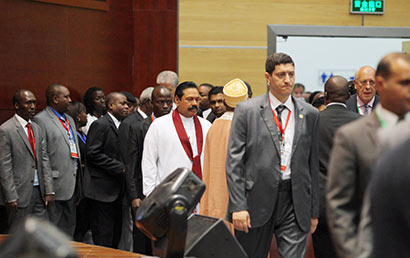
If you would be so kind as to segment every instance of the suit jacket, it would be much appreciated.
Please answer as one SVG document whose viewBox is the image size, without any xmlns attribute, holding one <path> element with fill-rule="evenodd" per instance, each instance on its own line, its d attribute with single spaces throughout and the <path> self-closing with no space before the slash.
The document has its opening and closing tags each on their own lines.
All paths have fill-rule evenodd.
<svg viewBox="0 0 410 258">
<path fill-rule="evenodd" d="M 357 93 L 356 93 L 350 97 L 347 101 L 346 104 L 347 106 L 347 110 L 352 111 L 356 113 L 359 113 L 357 109 Z M 374 109 L 377 105 L 379 101 L 379 98 L 377 94 L 376 93 L 374 103 L 373 102 L 372 112 Z"/>
<path fill-rule="evenodd" d="M 89 130 L 86 145 L 86 151 L 87 155 L 86 162 L 86 169 L 84 175 L 84 195 L 91 199 L 103 202 L 113 202 L 123 193 L 124 181 L 124 165 L 122 161 L 119 146 L 118 131 L 110 115 L 106 114 L 92 124 Z"/>
<path fill-rule="evenodd" d="M 77 159 L 73 159 L 71 156 L 69 141 L 66 131 L 57 117 L 49 107 L 47 107 L 33 118 L 34 121 L 39 124 L 46 136 L 47 150 L 52 171 L 53 182 L 56 198 L 56 200 L 61 201 L 70 200 L 74 193 L 76 184 L 77 166 L 81 174 L 81 168 Z M 81 157 L 75 124 L 74 120 L 67 114 L 65 114 L 73 131 L 78 155 Z"/>
<path fill-rule="evenodd" d="M 18 206 L 22 208 L 27 207 L 31 199 L 33 189 L 33 185 L 36 163 L 33 152 L 25 132 L 26 128 L 23 128 L 15 116 L 14 116 L 0 126 L 0 187 L 2 191 L 0 191 L 0 206 L 11 201 L 18 200 Z M 34 122 L 31 122 L 35 140 L 35 153 L 37 161 L 37 171 L 42 198 L 47 193 L 53 193 L 53 188 L 51 170 L 46 150 L 46 144 L 44 135 L 39 125 Z"/>
<path fill-rule="evenodd" d="M 330 230 L 332 234 L 336 250 L 340 257 L 358 257 L 358 232 L 364 195 L 371 176 L 371 169 L 380 152 L 377 132 L 381 125 L 378 119 L 376 112 L 372 112 L 369 116 L 363 117 L 353 122 L 341 127 L 336 133 L 333 148 L 331 152 L 328 171 L 327 198 L 327 217 Z"/>
<path fill-rule="evenodd" d="M 131 201 L 137 198 L 143 199 L 144 197 L 142 190 L 142 172 L 141 165 L 144 139 L 149 127 L 152 122 L 151 115 L 142 121 L 134 121 L 134 119 L 125 119 L 121 125 L 119 129 L 120 148 L 122 156 L 126 169 L 125 173 L 126 181 L 126 188 L 128 199 Z"/>
<path fill-rule="evenodd" d="M 383 154 L 378 161 L 375 167 L 369 188 L 371 197 L 373 238 L 374 242 L 373 257 L 377 258 L 386 257 L 410 257 L 410 249 L 408 243 L 410 236 L 410 208 L 409 204 L 410 200 L 410 172 L 409 174 L 410 162 L 409 156 L 410 148 L 410 138 L 391 150 Z"/>
<path fill-rule="evenodd" d="M 264 225 L 271 217 L 274 210 L 278 189 L 278 185 L 281 180 L 280 163 L 280 149 L 278 136 L 279 132 L 275 123 L 271 107 L 269 103 L 268 94 L 253 98 L 247 101 L 239 103 L 235 110 L 231 128 L 226 165 L 229 196 L 227 220 L 232 221 L 232 212 L 247 210 L 250 215 L 252 227 L 258 227 Z M 318 175 L 319 171 L 318 150 L 318 136 L 319 116 L 318 111 L 308 104 L 296 100 L 292 97 L 295 108 L 295 132 L 291 156 L 291 178 L 293 202 L 296 219 L 302 230 L 307 232 L 310 228 L 311 218 L 319 217 L 319 196 Z"/>
<path fill-rule="evenodd" d="M 326 107 L 324 111 L 320 112 L 319 137 L 319 166 L 320 172 L 319 176 L 320 194 L 320 217 L 325 216 L 326 204 L 326 194 L 327 174 L 330 152 L 332 148 L 333 144 L 334 136 L 338 128 L 339 128 L 343 125 L 353 121 L 354 120 L 361 117 L 358 113 L 355 113 L 347 110 L 344 106 L 338 104 L 334 104 Z M 328 223 L 324 220 L 320 220 L 320 223 Z"/>
</svg>

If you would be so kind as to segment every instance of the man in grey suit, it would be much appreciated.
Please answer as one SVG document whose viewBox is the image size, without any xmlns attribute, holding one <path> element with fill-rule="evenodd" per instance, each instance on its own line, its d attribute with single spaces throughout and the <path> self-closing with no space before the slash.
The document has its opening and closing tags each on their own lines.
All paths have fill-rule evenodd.
<svg viewBox="0 0 410 258">
<path fill-rule="evenodd" d="M 31 120 L 35 113 L 36 99 L 33 93 L 27 90 L 22 89 L 15 92 L 13 99 L 13 104 L 16 111 L 15 115 L 0 126 L 0 201 L 0 205 L 7 205 L 8 226 L 20 220 L 29 215 L 33 215 L 45 218 L 47 218 L 47 213 L 46 206 L 50 203 L 54 201 L 54 195 L 50 167 L 47 154 L 45 155 L 46 150 L 45 139 L 41 128 Z"/>
<path fill-rule="evenodd" d="M 357 120 L 340 128 L 336 134 L 333 148 L 331 153 L 328 172 L 327 201 L 327 211 L 329 227 L 332 235 L 337 253 L 341 257 L 369 257 L 371 249 L 371 239 L 365 235 L 367 243 L 359 239 L 359 223 L 363 223 L 369 218 L 362 213 L 364 194 L 371 176 L 371 170 L 380 154 L 381 150 L 378 132 L 380 128 L 394 128 L 410 109 L 410 81 L 409 77 L 410 61 L 410 55 L 405 53 L 393 53 L 384 57 L 378 65 L 376 73 L 376 87 L 379 94 L 380 103 L 369 116 Z"/>
<path fill-rule="evenodd" d="M 46 93 L 47 107 L 33 118 L 40 125 L 46 136 L 47 152 L 50 162 L 56 199 L 55 204 L 48 208 L 50 220 L 59 228 L 72 237 L 74 233 L 76 221 L 76 201 L 75 194 L 77 170 L 81 171 L 81 167 L 79 164 L 80 153 L 74 119 L 65 113 L 71 100 L 69 91 L 65 86 L 58 84 L 53 84 L 47 88 Z"/>
<path fill-rule="evenodd" d="M 227 219 L 234 224 L 236 236 L 247 253 L 249 257 L 267 257 L 273 235 L 275 234 L 281 257 L 303 257 L 306 247 L 306 242 L 309 231 L 313 233 L 318 222 L 319 210 L 319 196 L 318 177 L 319 169 L 318 150 L 319 114 L 317 110 L 308 104 L 297 100 L 291 96 L 295 80 L 294 63 L 290 56 L 282 53 L 277 53 L 267 57 L 265 77 L 270 89 L 266 94 L 238 104 L 233 119 L 231 128 L 226 166 L 229 198 Z"/>
</svg>

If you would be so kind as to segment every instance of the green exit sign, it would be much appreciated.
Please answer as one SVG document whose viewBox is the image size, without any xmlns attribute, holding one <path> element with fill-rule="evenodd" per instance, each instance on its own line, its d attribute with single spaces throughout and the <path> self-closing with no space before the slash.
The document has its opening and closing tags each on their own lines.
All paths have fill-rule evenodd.
<svg viewBox="0 0 410 258">
<path fill-rule="evenodd" d="M 351 10 L 350 12 L 354 14 L 384 14 L 384 7 L 385 1 L 383 0 L 351 0 Z"/>
</svg>

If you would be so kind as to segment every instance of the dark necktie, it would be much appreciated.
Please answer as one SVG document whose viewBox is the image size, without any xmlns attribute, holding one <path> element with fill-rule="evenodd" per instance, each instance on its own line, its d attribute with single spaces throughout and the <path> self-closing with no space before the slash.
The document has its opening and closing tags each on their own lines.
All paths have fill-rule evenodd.
<svg viewBox="0 0 410 258">
<path fill-rule="evenodd" d="M 30 123 L 27 123 L 26 127 L 27 127 L 28 136 L 27 137 L 33 152 L 33 154 L 36 160 L 35 145 L 35 140 L 33 131 Z"/>
<path fill-rule="evenodd" d="M 364 106 L 365 108 L 364 115 L 367 115 L 369 112 L 370 105 L 366 104 Z"/>
<path fill-rule="evenodd" d="M 281 117 L 282 112 L 286 109 L 286 106 L 283 105 L 279 105 L 276 109 L 278 119 L 281 126 L 283 128 Z M 279 131 L 279 138 L 281 142 L 282 140 L 282 134 L 280 130 Z"/>
<path fill-rule="evenodd" d="M 287 108 L 283 105 L 279 105 L 276 109 L 277 115 L 279 122 L 281 125 L 282 127 L 281 113 Z"/>
</svg>

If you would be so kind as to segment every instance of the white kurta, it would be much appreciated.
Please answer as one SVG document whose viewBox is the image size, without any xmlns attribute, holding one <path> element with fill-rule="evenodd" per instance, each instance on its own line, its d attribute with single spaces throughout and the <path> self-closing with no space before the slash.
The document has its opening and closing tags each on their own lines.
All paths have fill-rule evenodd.
<svg viewBox="0 0 410 258">
<path fill-rule="evenodd" d="M 160 182 L 177 168 L 184 167 L 192 169 L 192 162 L 189 158 L 184 150 L 179 138 L 172 119 L 172 113 L 171 113 L 154 120 L 150 126 L 144 140 L 144 147 L 142 160 L 143 190 L 144 195 L 148 196 Z M 194 156 L 197 155 L 197 150 L 195 130 L 193 118 L 186 118 L 181 116 L 182 121 L 192 147 Z M 204 149 L 206 136 L 211 124 L 210 122 L 205 119 L 198 117 L 202 127 L 203 135 L 203 145 L 201 157 L 201 167 L 203 163 Z"/>
</svg>

